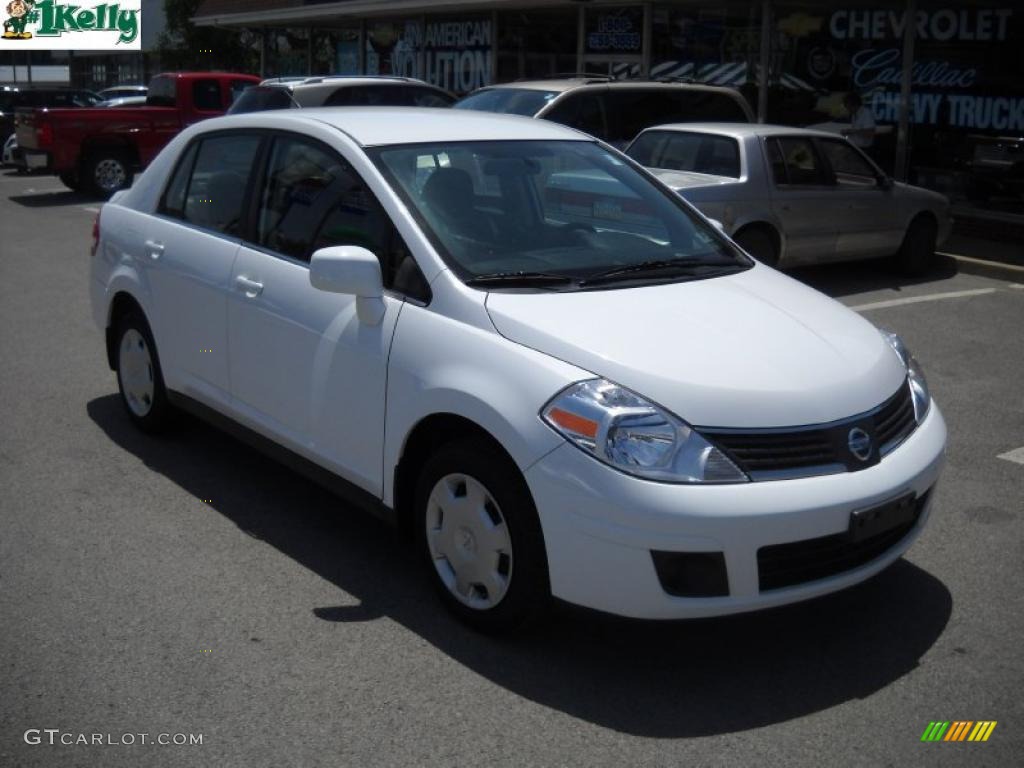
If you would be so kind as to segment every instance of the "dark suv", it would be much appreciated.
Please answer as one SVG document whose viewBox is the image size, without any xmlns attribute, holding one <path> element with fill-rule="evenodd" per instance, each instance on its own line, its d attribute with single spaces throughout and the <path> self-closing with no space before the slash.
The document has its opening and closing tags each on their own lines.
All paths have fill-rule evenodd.
<svg viewBox="0 0 1024 768">
<path fill-rule="evenodd" d="M 690 122 L 753 122 L 754 117 L 748 104 L 736 90 L 724 87 L 672 82 L 619 80 L 601 77 L 582 76 L 573 78 L 515 82 L 481 88 L 456 103 L 454 108 L 515 114 L 546 119 L 578 129 L 621 149 L 644 129 L 660 124 Z"/>
<path fill-rule="evenodd" d="M 327 76 L 300 79 L 268 80 L 245 90 L 229 109 L 229 115 L 268 110 L 330 106 L 398 106 L 449 107 L 456 99 L 445 90 L 416 79 L 400 77 L 350 76 Z"/>
</svg>

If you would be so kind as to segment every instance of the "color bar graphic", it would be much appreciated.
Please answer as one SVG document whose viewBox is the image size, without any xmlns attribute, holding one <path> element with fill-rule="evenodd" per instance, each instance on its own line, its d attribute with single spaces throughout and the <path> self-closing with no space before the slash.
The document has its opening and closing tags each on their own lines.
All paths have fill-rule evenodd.
<svg viewBox="0 0 1024 768">
<path fill-rule="evenodd" d="M 921 742 L 936 742 L 940 741 L 955 742 L 961 742 L 965 741 L 980 742 L 988 740 L 997 724 L 997 721 L 930 721 L 921 737 Z"/>
</svg>

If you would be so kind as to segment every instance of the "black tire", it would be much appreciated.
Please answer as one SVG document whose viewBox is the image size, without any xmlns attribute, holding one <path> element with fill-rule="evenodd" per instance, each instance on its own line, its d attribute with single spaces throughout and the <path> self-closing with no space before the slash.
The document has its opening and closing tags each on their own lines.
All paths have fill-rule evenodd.
<svg viewBox="0 0 1024 768">
<path fill-rule="evenodd" d="M 927 216 L 918 216 L 910 224 L 895 259 L 896 266 L 902 273 L 912 276 L 920 276 L 928 273 L 935 263 L 935 253 L 937 237 L 937 226 L 933 219 Z"/>
<path fill-rule="evenodd" d="M 152 434 L 162 431 L 168 424 L 172 408 L 168 400 L 154 340 L 148 324 L 142 315 L 134 311 L 124 315 L 117 321 L 114 336 L 114 359 L 119 391 L 124 408 L 134 425 L 144 432 Z M 131 362 L 123 358 L 129 353 L 125 350 L 132 345 L 132 341 L 141 341 L 145 346 L 149 356 L 148 377 L 152 387 L 147 410 L 140 407 L 146 404 L 145 399 L 131 394 L 138 389 L 125 382 L 133 375 Z M 135 337 L 130 337 L 126 345 L 126 336 L 133 332 Z M 135 367 L 136 372 L 142 368 Z"/>
<path fill-rule="evenodd" d="M 130 186 L 132 179 L 132 173 L 129 160 L 124 154 L 114 150 L 97 151 L 88 157 L 83 165 L 80 181 L 82 187 L 106 200 L 116 192 Z"/>
<path fill-rule="evenodd" d="M 515 464 L 501 451 L 484 439 L 464 439 L 442 445 L 427 461 L 420 472 L 416 487 L 414 521 L 417 545 L 432 583 L 447 608 L 466 624 L 479 631 L 490 634 L 508 632 L 540 617 L 550 605 L 551 597 L 545 546 L 537 512 L 525 481 Z M 431 494 L 437 484 L 454 475 L 464 475 L 481 484 L 495 503 L 510 540 L 506 591 L 494 606 L 474 607 L 461 602 L 440 577 L 443 565 L 437 566 L 428 541 L 428 510 Z M 471 550 L 475 559 L 478 546 L 474 539 Z"/>
<path fill-rule="evenodd" d="M 77 192 L 82 190 L 80 176 L 76 173 L 64 172 L 59 174 L 59 177 L 62 183 L 70 189 Z"/>
<path fill-rule="evenodd" d="M 750 255 L 765 265 L 774 267 L 778 264 L 779 258 L 778 249 L 771 232 L 762 226 L 750 226 L 741 230 L 733 237 L 734 241 Z"/>
</svg>

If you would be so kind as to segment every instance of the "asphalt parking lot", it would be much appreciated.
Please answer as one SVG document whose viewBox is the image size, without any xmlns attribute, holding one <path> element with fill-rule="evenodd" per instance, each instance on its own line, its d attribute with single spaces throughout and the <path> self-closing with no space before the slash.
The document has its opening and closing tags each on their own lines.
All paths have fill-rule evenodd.
<svg viewBox="0 0 1024 768">
<path fill-rule="evenodd" d="M 874 263 L 802 270 L 794 275 L 902 334 L 923 365 L 950 430 L 948 462 L 927 530 L 905 559 L 865 585 L 811 603 L 749 616 L 671 624 L 626 621 L 565 609 L 513 641 L 475 636 L 443 612 L 400 538 L 383 524 L 348 510 L 335 497 L 203 424 L 187 420 L 169 439 L 150 439 L 130 428 L 87 308 L 88 247 L 96 203 L 64 189 L 53 177 L 0 176 L 0 754 L 1 766 L 626 765 L 1021 765 L 1024 747 L 1024 449 L 1024 401 L 1024 285 L 962 274 L 946 263 L 927 279 L 905 283 Z M 931 720 L 998 720 L 987 743 L 921 743 L 922 731 Z M 26 744 L 28 729 L 136 738 L 130 745 Z M 202 745 L 143 745 L 136 734 L 202 734 Z"/>
</svg>

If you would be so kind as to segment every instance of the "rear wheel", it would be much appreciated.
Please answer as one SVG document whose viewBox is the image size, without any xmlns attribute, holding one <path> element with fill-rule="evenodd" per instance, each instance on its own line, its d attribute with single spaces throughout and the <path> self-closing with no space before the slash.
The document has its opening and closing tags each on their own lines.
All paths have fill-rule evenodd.
<svg viewBox="0 0 1024 768">
<path fill-rule="evenodd" d="M 118 321 L 115 336 L 116 371 L 122 402 L 132 422 L 142 431 L 150 433 L 159 431 L 166 424 L 171 407 L 168 401 L 154 342 L 148 324 L 141 315 L 133 312 L 124 316 Z"/>
<path fill-rule="evenodd" d="M 84 184 L 92 191 L 104 198 L 108 198 L 116 192 L 129 186 L 132 179 L 129 162 L 123 154 L 113 150 L 98 151 L 89 157 L 84 164 L 82 176 Z"/>
<path fill-rule="evenodd" d="M 446 606 L 464 622 L 483 632 L 505 632 L 539 616 L 549 604 L 550 594 L 546 555 L 537 513 L 525 481 L 513 461 L 487 442 L 479 439 L 468 439 L 443 445 L 426 463 L 420 474 L 416 491 L 416 528 L 419 549 L 425 559 L 432 582 Z"/>
<path fill-rule="evenodd" d="M 910 224 L 895 259 L 896 266 L 905 274 L 915 276 L 926 274 L 934 264 L 937 235 L 937 227 L 935 221 L 926 216 L 918 216 Z"/>
<path fill-rule="evenodd" d="M 777 247 L 772 233 L 762 226 L 751 226 L 743 229 L 734 236 L 734 241 L 750 255 L 765 265 L 774 267 L 778 264 L 779 256 Z"/>
</svg>

